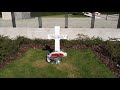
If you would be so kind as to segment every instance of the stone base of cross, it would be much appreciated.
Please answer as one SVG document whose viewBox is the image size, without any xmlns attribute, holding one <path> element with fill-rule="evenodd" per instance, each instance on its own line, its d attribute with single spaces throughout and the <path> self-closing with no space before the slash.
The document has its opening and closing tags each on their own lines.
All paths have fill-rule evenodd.
<svg viewBox="0 0 120 90">
<path fill-rule="evenodd" d="M 66 35 L 60 35 L 60 26 L 55 26 L 55 35 L 48 35 L 48 39 L 55 39 L 55 51 L 51 53 L 48 55 L 47 56 L 47 61 L 50 62 L 54 61 L 56 64 L 59 64 L 61 59 L 62 59 L 62 58 L 67 56 L 67 53 L 60 50 L 60 39 L 66 39 L 69 37 Z"/>
</svg>

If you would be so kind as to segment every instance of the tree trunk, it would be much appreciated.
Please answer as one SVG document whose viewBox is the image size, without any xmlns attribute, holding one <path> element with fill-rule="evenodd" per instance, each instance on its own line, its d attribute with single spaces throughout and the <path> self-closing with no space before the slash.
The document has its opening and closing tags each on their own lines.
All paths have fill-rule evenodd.
<svg viewBox="0 0 120 90">
<path fill-rule="evenodd" d="M 16 27 L 16 23 L 15 16 L 14 12 L 11 12 L 12 22 L 13 27 Z"/>
<path fill-rule="evenodd" d="M 107 20 L 108 14 L 107 12 L 106 16 L 106 20 Z"/>
<path fill-rule="evenodd" d="M 68 13 L 66 11 L 65 16 L 65 28 L 68 28 Z"/>
<path fill-rule="evenodd" d="M 120 14 L 119 12 L 119 17 L 118 21 L 117 28 L 120 28 Z"/>
<path fill-rule="evenodd" d="M 40 17 L 42 16 L 38 17 L 38 20 L 39 28 L 42 28 L 42 17 Z"/>
<path fill-rule="evenodd" d="M 95 12 L 92 12 L 91 24 L 91 28 L 94 28 L 95 20 Z"/>
</svg>

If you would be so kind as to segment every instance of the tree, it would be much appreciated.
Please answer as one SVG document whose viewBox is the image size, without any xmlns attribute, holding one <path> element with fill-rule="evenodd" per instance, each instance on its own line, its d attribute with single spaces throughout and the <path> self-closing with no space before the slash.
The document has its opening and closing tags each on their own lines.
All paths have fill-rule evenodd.
<svg viewBox="0 0 120 90">
<path fill-rule="evenodd" d="M 108 14 L 107 12 L 106 15 L 106 19 L 107 21 Z"/>
<path fill-rule="evenodd" d="M 12 22 L 13 27 L 16 27 L 15 15 L 14 12 L 11 12 Z"/>
<path fill-rule="evenodd" d="M 120 28 L 120 14 L 119 12 L 119 17 L 118 21 L 117 28 Z"/>
<path fill-rule="evenodd" d="M 40 17 L 42 16 L 38 17 L 38 20 L 39 28 L 42 28 L 42 17 Z"/>
<path fill-rule="evenodd" d="M 69 13 L 65 12 L 65 28 L 68 28 L 68 14 Z"/>
<path fill-rule="evenodd" d="M 95 18 L 95 12 L 92 12 L 91 24 L 91 28 L 94 28 Z"/>
</svg>

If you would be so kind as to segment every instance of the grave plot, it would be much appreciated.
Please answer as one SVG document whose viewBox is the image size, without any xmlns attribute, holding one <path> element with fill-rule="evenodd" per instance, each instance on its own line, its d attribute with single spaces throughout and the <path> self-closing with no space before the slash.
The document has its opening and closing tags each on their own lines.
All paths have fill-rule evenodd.
<svg viewBox="0 0 120 90">
<path fill-rule="evenodd" d="M 53 41 L 49 40 L 38 40 L 40 39 L 31 40 L 27 38 L 21 37 L 17 38 L 17 40 L 11 40 L 6 37 L 0 37 L 0 43 L 1 41 L 0 48 L 0 60 L 4 59 L 2 63 L 2 61 L 0 61 L 0 78 L 5 78 L 3 77 L 12 78 L 10 77 L 15 78 L 48 78 L 117 78 L 117 76 L 111 71 L 109 69 L 105 64 L 107 63 L 107 65 L 111 67 L 112 64 L 115 64 L 109 62 L 113 62 L 104 58 L 105 63 L 101 62 L 100 54 L 107 54 L 104 47 L 103 49 L 101 45 L 100 43 L 105 44 L 98 39 L 89 40 L 88 37 L 85 42 L 83 39 L 83 41 L 79 39 L 77 40 L 68 41 L 68 40 L 61 41 L 61 47 L 60 49 L 60 39 L 66 39 L 67 36 L 65 35 L 60 35 L 59 33 L 59 29 L 61 29 L 57 26 L 55 29 L 55 35 L 48 35 L 49 39 L 55 39 L 55 40 L 54 44 Z M 47 44 L 55 47 L 55 50 L 52 51 L 59 53 L 61 52 L 62 48 L 64 48 L 64 50 L 67 54 L 65 58 L 61 60 L 61 63 L 57 64 L 52 63 L 48 63 L 46 60 L 46 56 L 49 55 L 43 48 Z M 99 53 L 96 56 L 95 52 Z M 13 55 L 16 58 L 12 58 Z M 5 56 L 10 56 L 8 57 L 3 57 Z M 12 56 L 9 54 L 12 53 Z M 101 51 L 102 48 L 103 50 Z M 6 50 L 8 51 L 3 51 Z M 16 53 L 17 51 L 17 55 Z"/>
<path fill-rule="evenodd" d="M 3 77 L 10 78 L 114 78 L 116 77 L 95 55 L 90 49 L 77 50 L 71 49 L 66 49 L 66 51 L 68 54 L 68 56 L 62 60 L 60 64 L 54 64 L 46 62 L 45 58 L 47 53 L 41 49 L 29 49 L 23 56 L 15 60 L 10 64 L 5 66 L 5 67 L 0 69 L 0 78 L 5 78 Z"/>
</svg>

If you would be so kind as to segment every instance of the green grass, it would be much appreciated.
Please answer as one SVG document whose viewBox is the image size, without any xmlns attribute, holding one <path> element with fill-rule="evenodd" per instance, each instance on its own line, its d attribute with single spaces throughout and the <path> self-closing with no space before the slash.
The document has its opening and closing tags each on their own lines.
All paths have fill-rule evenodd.
<svg viewBox="0 0 120 90">
<path fill-rule="evenodd" d="M 61 15 L 56 15 L 44 16 L 42 17 L 51 18 L 65 18 L 65 15 L 63 14 Z M 79 15 L 73 15 L 69 14 L 68 17 L 71 18 L 78 18 L 85 17 L 87 16 Z"/>
<path fill-rule="evenodd" d="M 5 67 L 0 69 L 0 78 L 116 78 L 116 76 L 112 74 L 110 70 L 103 64 L 101 62 L 94 54 L 91 50 L 87 49 L 83 50 L 75 50 L 71 49 L 65 50 L 68 54 L 69 55 L 65 58 L 63 60 L 59 65 L 47 63 L 45 60 L 45 59 L 47 52 L 40 49 L 30 49 L 20 58 L 14 61 L 10 64 L 6 66 Z"/>
<path fill-rule="evenodd" d="M 31 16 L 34 17 L 40 17 L 40 16 L 48 18 L 64 18 L 65 16 L 65 12 L 31 12 Z M 83 15 L 72 15 L 72 12 L 68 14 L 69 19 L 70 18 L 74 18 L 77 17 L 78 18 L 83 17 L 87 17 Z"/>
<path fill-rule="evenodd" d="M 65 13 L 63 12 L 31 12 L 31 16 L 34 17 L 42 16 L 46 16 L 59 15 L 63 15 Z"/>
</svg>

